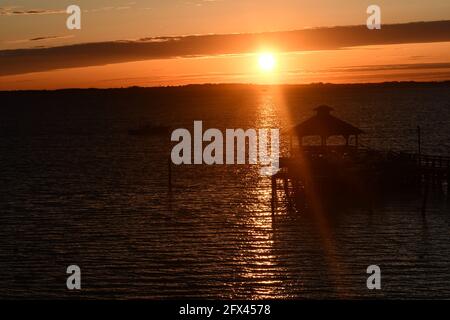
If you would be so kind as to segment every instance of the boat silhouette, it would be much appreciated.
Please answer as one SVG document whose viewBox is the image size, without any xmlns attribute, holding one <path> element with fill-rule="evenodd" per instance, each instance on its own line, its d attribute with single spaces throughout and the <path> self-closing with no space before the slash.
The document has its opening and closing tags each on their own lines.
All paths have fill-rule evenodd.
<svg viewBox="0 0 450 320">
<path fill-rule="evenodd" d="M 170 132 L 170 128 L 169 126 L 165 126 L 149 124 L 145 124 L 137 128 L 131 129 L 128 130 L 129 135 L 138 136 L 149 136 L 162 135 L 169 134 Z"/>
</svg>

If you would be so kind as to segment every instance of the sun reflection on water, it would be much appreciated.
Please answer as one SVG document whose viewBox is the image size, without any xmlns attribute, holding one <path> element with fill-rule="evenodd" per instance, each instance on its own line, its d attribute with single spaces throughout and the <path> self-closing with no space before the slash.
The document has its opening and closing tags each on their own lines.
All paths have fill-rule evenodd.
<svg viewBox="0 0 450 320">
<path fill-rule="evenodd" d="M 248 193 L 244 198 L 253 200 L 245 204 L 245 210 L 248 216 L 245 219 L 247 233 L 244 240 L 245 245 L 240 248 L 240 252 L 238 256 L 238 262 L 241 266 L 240 272 L 240 276 L 242 280 L 242 286 L 246 287 L 250 290 L 249 294 L 252 299 L 275 298 L 279 298 L 288 297 L 283 277 L 288 271 L 280 260 L 275 248 L 272 222 L 271 201 L 271 178 L 259 175 L 259 168 L 249 167 L 249 174 L 254 182 L 253 187 L 244 189 L 243 192 Z M 261 94 L 258 106 L 255 127 L 258 128 L 276 129 L 281 127 L 284 116 L 280 115 L 283 111 L 277 103 L 277 91 L 269 87 L 268 91 Z"/>
</svg>

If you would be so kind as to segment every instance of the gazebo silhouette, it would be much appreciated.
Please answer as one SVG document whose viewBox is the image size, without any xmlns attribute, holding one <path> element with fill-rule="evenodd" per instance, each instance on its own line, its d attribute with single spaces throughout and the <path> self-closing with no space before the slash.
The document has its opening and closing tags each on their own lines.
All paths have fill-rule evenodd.
<svg viewBox="0 0 450 320">
<path fill-rule="evenodd" d="M 303 137 L 318 136 L 321 138 L 321 146 L 323 150 L 327 145 L 327 139 L 332 136 L 342 136 L 345 140 L 345 146 L 347 150 L 350 147 L 358 148 L 358 136 L 364 132 L 364 131 L 330 114 L 333 109 L 332 107 L 326 105 L 322 105 L 315 108 L 316 114 L 310 118 L 294 127 L 291 132 L 291 151 L 292 149 L 292 134 L 297 137 L 300 147 L 304 148 Z M 350 146 L 350 138 L 355 136 L 354 145 Z"/>
</svg>

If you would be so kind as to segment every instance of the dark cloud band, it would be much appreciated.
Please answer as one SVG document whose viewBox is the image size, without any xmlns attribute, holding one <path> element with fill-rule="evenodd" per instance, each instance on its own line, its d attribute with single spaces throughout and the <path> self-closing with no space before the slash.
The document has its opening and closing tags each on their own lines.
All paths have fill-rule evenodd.
<svg viewBox="0 0 450 320">
<path fill-rule="evenodd" d="M 45 48 L 6 50 L 0 51 L 0 76 L 37 72 L 59 69 L 103 65 L 107 64 L 155 59 L 166 59 L 180 57 L 205 56 L 225 54 L 239 54 L 256 52 L 265 48 L 274 48 L 281 52 L 289 52 L 313 50 L 328 50 L 367 45 L 376 45 L 414 43 L 439 42 L 450 41 L 450 21 L 435 21 L 431 22 L 420 22 L 401 24 L 383 25 L 381 30 L 369 30 L 364 26 L 349 26 L 251 34 L 206 35 L 177 37 L 149 38 L 135 41 L 122 41 L 91 43 Z"/>
</svg>

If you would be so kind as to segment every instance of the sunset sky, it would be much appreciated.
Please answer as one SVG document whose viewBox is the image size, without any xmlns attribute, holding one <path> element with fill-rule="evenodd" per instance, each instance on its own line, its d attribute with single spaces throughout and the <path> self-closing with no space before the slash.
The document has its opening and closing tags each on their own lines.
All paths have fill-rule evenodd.
<svg viewBox="0 0 450 320">
<path fill-rule="evenodd" d="M 341 1 L 319 0 L 187 0 L 153 1 L 102 0 L 56 1 L 7 0 L 0 3 L 0 90 L 19 89 L 48 89 L 74 87 L 113 87 L 175 85 L 193 83 L 225 82 L 246 83 L 374 82 L 400 80 L 414 80 L 421 81 L 450 79 L 450 0 L 415 0 L 381 1 L 351 0 Z M 66 7 L 75 3 L 82 8 L 81 30 L 67 30 L 66 25 Z M 366 11 L 369 4 L 378 4 L 382 11 L 382 30 L 368 30 L 365 26 L 368 15 Z M 260 63 L 262 53 L 269 53 L 275 63 L 273 68 L 263 68 Z"/>
</svg>

